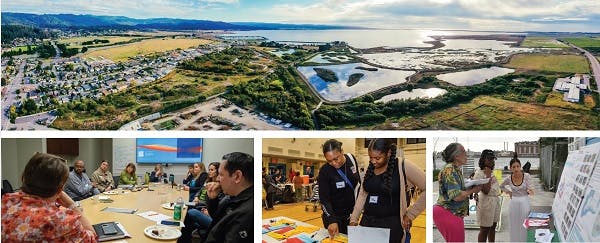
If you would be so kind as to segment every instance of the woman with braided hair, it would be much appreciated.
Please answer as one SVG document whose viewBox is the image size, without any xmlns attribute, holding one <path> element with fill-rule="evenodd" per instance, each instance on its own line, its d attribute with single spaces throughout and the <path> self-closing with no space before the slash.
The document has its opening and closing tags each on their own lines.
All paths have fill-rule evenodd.
<svg viewBox="0 0 600 243">
<path fill-rule="evenodd" d="M 328 139 L 322 146 L 324 158 L 328 161 L 321 168 L 318 175 L 319 195 L 319 199 L 323 213 L 322 218 L 324 227 L 327 228 L 331 240 L 339 233 L 347 234 L 347 227 L 349 223 L 349 218 L 355 203 L 355 190 L 359 185 L 360 181 L 356 159 L 351 153 L 344 154 L 342 147 L 342 142 L 334 139 Z"/>
<path fill-rule="evenodd" d="M 395 143 L 395 139 L 387 139 L 379 138 L 371 141 L 368 148 L 370 163 L 366 173 L 353 211 L 350 218 L 350 225 L 358 225 L 358 219 L 362 211 L 361 226 L 384 228 L 390 228 L 390 234 L 389 242 L 392 243 L 404 242 L 404 234 L 405 230 L 409 231 L 413 220 L 425 209 L 426 199 L 424 196 L 420 196 L 416 202 L 409 207 L 410 201 L 407 197 L 407 184 L 413 185 L 423 190 L 426 188 L 426 177 L 424 172 L 412 163 L 404 159 L 402 154 L 397 158 L 397 147 Z"/>
</svg>

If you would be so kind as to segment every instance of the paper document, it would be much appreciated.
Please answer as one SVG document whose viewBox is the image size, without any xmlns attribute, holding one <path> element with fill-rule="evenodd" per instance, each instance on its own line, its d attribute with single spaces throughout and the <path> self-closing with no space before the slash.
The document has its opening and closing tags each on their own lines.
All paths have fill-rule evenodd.
<svg viewBox="0 0 600 243">
<path fill-rule="evenodd" d="M 163 220 L 166 220 L 171 218 L 172 217 L 153 211 L 146 211 L 148 212 L 138 213 L 137 215 L 152 221 L 159 222 Z"/>
<path fill-rule="evenodd" d="M 136 212 L 137 210 L 137 209 L 119 208 L 109 207 L 107 207 L 101 210 L 102 211 L 112 212 L 121 213 L 132 214 Z"/>
<path fill-rule="evenodd" d="M 545 219 L 549 219 L 549 218 L 551 214 L 552 213 L 542 213 L 534 212 L 530 212 L 529 216 L 527 217 L 530 218 L 534 218 Z"/>
<path fill-rule="evenodd" d="M 348 235 L 349 243 L 353 243 L 376 242 L 389 242 L 390 233 L 390 229 L 384 228 L 367 227 L 359 226 L 348 226 Z"/>
<path fill-rule="evenodd" d="M 535 242 L 551 242 L 554 235 L 555 234 L 551 233 L 549 229 L 536 229 L 535 234 Z"/>
<path fill-rule="evenodd" d="M 480 185 L 485 184 L 489 182 L 490 178 L 487 178 L 483 179 L 477 179 L 473 180 L 471 179 L 466 179 L 465 182 L 465 187 L 467 187 L 468 188 L 476 185 Z"/>
</svg>

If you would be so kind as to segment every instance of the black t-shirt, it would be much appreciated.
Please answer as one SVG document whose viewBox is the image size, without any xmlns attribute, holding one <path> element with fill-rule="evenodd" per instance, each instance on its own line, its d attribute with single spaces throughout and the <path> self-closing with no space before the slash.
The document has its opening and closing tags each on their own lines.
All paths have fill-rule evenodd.
<svg viewBox="0 0 600 243">
<path fill-rule="evenodd" d="M 353 209 L 355 202 L 354 190 L 351 188 L 357 188 L 360 181 L 359 178 L 358 168 L 354 164 L 347 154 L 344 154 L 346 160 L 340 169 L 346 176 L 352 185 L 352 187 L 348 185 L 348 184 L 333 166 L 326 164 L 321 167 L 318 178 L 320 204 L 322 204 L 323 215 L 327 222 L 336 222 L 341 217 L 346 217 L 350 215 Z"/>
<path fill-rule="evenodd" d="M 365 202 L 364 211 L 365 215 L 380 217 L 387 217 L 395 215 L 398 216 L 400 212 L 400 178 L 397 169 L 391 172 L 392 178 L 392 193 L 388 192 L 385 188 L 384 183 L 385 172 L 379 175 L 374 175 L 364 182 L 364 188 L 368 195 Z"/>
</svg>

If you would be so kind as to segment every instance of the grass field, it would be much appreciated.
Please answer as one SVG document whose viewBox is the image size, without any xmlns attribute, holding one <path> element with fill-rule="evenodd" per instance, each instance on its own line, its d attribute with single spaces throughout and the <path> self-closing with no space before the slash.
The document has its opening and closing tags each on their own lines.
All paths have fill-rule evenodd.
<svg viewBox="0 0 600 243">
<path fill-rule="evenodd" d="M 230 85 L 236 84 L 253 79 L 258 77 L 254 76 L 234 75 L 228 76 L 209 74 L 205 74 L 198 72 L 187 70 L 178 70 L 165 78 L 169 81 L 168 84 L 172 85 L 193 83 L 197 84 L 198 90 L 203 93 L 207 96 L 211 96 L 225 91 L 226 87 Z M 224 80 L 215 80 L 215 78 L 220 79 L 226 79 Z"/>
<path fill-rule="evenodd" d="M 11 51 L 15 51 L 22 50 L 23 52 L 27 51 L 27 46 L 17 46 L 19 47 L 15 47 L 11 49 Z M 37 45 L 32 45 L 31 47 L 33 50 L 36 46 Z"/>
<path fill-rule="evenodd" d="M 570 55 L 554 55 L 536 54 L 532 55 L 524 54 L 519 54 L 512 57 L 508 63 L 503 66 L 518 69 L 545 71 L 572 73 L 589 73 L 590 71 L 588 63 L 584 56 Z"/>
<path fill-rule="evenodd" d="M 154 39 L 146 40 L 130 44 L 122 45 L 100 50 L 96 50 L 90 51 L 84 54 L 84 58 L 94 57 L 92 58 L 100 57 L 107 58 L 117 62 L 128 60 L 131 57 L 139 55 L 144 55 L 157 52 L 163 52 L 180 48 L 184 49 L 210 43 L 210 40 L 200 39 L 180 39 L 164 38 L 162 39 Z"/>
<path fill-rule="evenodd" d="M 546 37 L 526 37 L 524 41 L 521 43 L 521 47 L 528 47 L 549 48 L 563 48 L 568 47 L 567 45 L 558 41 L 554 38 Z"/>
<path fill-rule="evenodd" d="M 417 118 L 410 118 L 398 121 L 398 125 L 394 129 L 404 129 L 408 130 L 428 128 L 439 129 L 482 130 L 588 130 L 592 129 L 596 130 L 600 128 L 600 118 L 591 111 L 574 110 L 540 105 L 535 105 L 509 101 L 489 96 L 480 96 L 467 103 L 462 104 L 440 111 L 433 112 Z"/>
<path fill-rule="evenodd" d="M 589 37 L 580 37 L 578 38 L 564 38 L 563 40 L 573 44 L 580 47 L 584 48 L 589 47 L 600 47 L 600 37 L 591 38 Z"/>
<path fill-rule="evenodd" d="M 135 38 L 141 38 L 139 37 L 134 37 L 112 36 L 89 36 L 87 37 L 75 37 L 71 38 L 61 39 L 57 42 L 62 43 L 69 44 L 69 47 L 76 48 L 81 48 L 83 47 L 82 43 L 86 41 L 91 41 L 95 39 L 104 40 L 109 40 L 109 43 L 100 43 L 93 45 L 86 45 L 88 48 L 100 45 L 105 45 L 112 44 L 120 42 L 125 42 L 131 40 Z"/>
<path fill-rule="evenodd" d="M 547 97 L 545 102 L 544 104 L 548 106 L 558 107 L 567 109 L 586 110 L 592 110 L 590 109 L 594 107 L 589 107 L 585 105 L 581 104 L 568 102 L 563 100 L 563 98 L 564 94 L 559 92 L 551 92 Z M 593 97 L 591 101 L 593 102 Z"/>
</svg>

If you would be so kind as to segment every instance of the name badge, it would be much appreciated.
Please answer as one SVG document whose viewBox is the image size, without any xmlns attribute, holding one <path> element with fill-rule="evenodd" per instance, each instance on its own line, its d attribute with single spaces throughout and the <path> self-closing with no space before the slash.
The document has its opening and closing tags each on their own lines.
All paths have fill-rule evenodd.
<svg viewBox="0 0 600 243">
<path fill-rule="evenodd" d="M 376 204 L 378 203 L 378 196 L 370 196 L 369 201 L 369 203 Z"/>
<path fill-rule="evenodd" d="M 357 171 L 356 172 L 356 168 L 357 167 L 353 166 L 352 165 L 351 170 L 354 175 Z"/>
<path fill-rule="evenodd" d="M 337 189 L 344 188 L 345 188 L 345 182 L 343 181 L 339 182 L 336 182 L 336 187 Z"/>
</svg>

